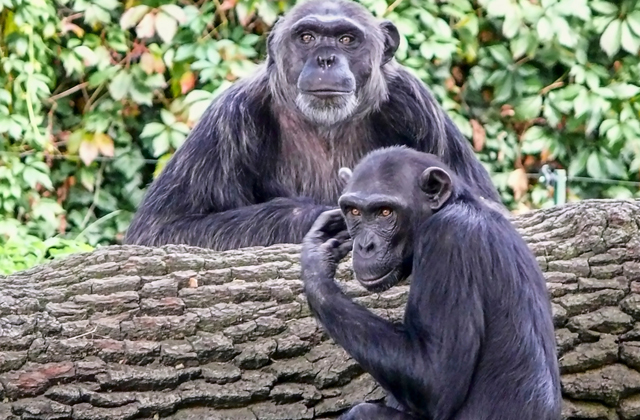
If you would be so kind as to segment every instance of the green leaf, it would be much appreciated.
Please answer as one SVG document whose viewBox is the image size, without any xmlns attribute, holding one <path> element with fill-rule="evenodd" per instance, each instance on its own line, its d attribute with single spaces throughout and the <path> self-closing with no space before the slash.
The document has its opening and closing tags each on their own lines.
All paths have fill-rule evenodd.
<svg viewBox="0 0 640 420">
<path fill-rule="evenodd" d="M 617 125 L 618 125 L 618 120 L 614 119 L 607 119 L 601 122 L 599 129 L 599 133 L 601 136 L 605 135 L 608 130 Z"/>
<path fill-rule="evenodd" d="M 149 7 L 145 5 L 139 5 L 128 9 L 121 16 L 120 21 L 120 25 L 122 29 L 128 29 L 134 27 L 140 20 L 148 11 Z"/>
<path fill-rule="evenodd" d="M 140 135 L 141 138 L 145 138 L 154 137 L 156 136 L 164 130 L 166 129 L 166 126 L 160 123 L 156 122 L 153 122 L 146 124 Z"/>
<path fill-rule="evenodd" d="M 521 99 L 518 104 L 515 108 L 515 114 L 518 119 L 525 121 L 530 120 L 537 117 L 540 113 L 542 105 L 542 96 L 537 95 Z"/>
<path fill-rule="evenodd" d="M 170 142 L 171 146 L 177 149 L 183 144 L 186 138 L 186 135 L 180 132 L 176 131 L 171 131 L 170 134 Z"/>
<path fill-rule="evenodd" d="M 153 156 L 158 157 L 168 151 L 170 146 L 170 135 L 168 131 L 164 131 L 153 139 Z"/>
<path fill-rule="evenodd" d="M 538 22 L 536 26 L 536 30 L 538 35 L 539 40 L 543 42 L 550 41 L 553 37 L 554 33 L 551 22 L 546 16 L 543 16 Z"/>
<path fill-rule="evenodd" d="M 556 127 L 560 122 L 562 115 L 551 103 L 547 98 L 544 101 L 543 113 L 543 117 L 547 120 L 548 125 L 551 127 Z"/>
<path fill-rule="evenodd" d="M 617 124 L 613 126 L 606 132 L 606 136 L 609 141 L 609 146 L 611 147 L 615 147 L 617 142 L 621 140 L 624 140 L 622 135 L 622 131 L 620 126 L 621 125 Z"/>
<path fill-rule="evenodd" d="M 634 10 L 634 11 L 630 13 L 627 17 L 626 21 L 629 26 L 629 27 L 636 36 L 640 36 L 640 10 Z"/>
<path fill-rule="evenodd" d="M 510 39 L 517 35 L 520 28 L 522 24 L 522 18 L 517 7 L 512 6 L 509 10 L 509 12 L 505 15 L 505 19 L 503 23 L 502 30 L 503 34 L 509 39 Z"/>
<path fill-rule="evenodd" d="M 609 57 L 613 56 L 620 50 L 621 42 L 621 21 L 616 19 L 611 21 L 605 30 L 600 39 L 600 45 L 601 47 Z"/>
<path fill-rule="evenodd" d="M 504 17 L 506 12 L 512 5 L 510 0 L 489 0 L 483 5 L 485 8 L 488 16 L 495 17 Z"/>
<path fill-rule="evenodd" d="M 6 104 L 9 105 L 12 103 L 12 98 L 10 93 L 6 90 L 0 88 L 0 103 Z"/>
<path fill-rule="evenodd" d="M 590 135 L 599 125 L 601 121 L 602 117 L 602 111 L 600 107 L 593 107 L 591 111 L 590 116 L 587 122 L 585 129 L 585 134 Z"/>
<path fill-rule="evenodd" d="M 598 152 L 592 151 L 587 160 L 586 165 L 587 172 L 591 178 L 599 179 L 605 177 L 605 172 L 604 163 L 601 158 Z"/>
<path fill-rule="evenodd" d="M 608 15 L 612 15 L 617 14 L 618 8 L 616 5 L 606 1 L 592 0 L 590 4 L 591 9 L 601 14 Z"/>
<path fill-rule="evenodd" d="M 577 97 L 573 101 L 574 112 L 576 117 L 579 118 L 588 112 L 591 106 L 589 94 L 586 90 L 582 90 Z"/>
<path fill-rule="evenodd" d="M 196 44 L 185 44 L 187 45 L 182 45 L 177 48 L 174 60 L 179 62 L 180 61 L 184 61 L 190 59 L 194 56 L 196 48 Z"/>
<path fill-rule="evenodd" d="M 509 100 L 511 96 L 513 88 L 514 82 L 512 74 L 507 76 L 501 83 L 499 83 L 496 87 L 494 91 L 494 97 L 493 101 L 497 103 L 503 103 Z"/>
<path fill-rule="evenodd" d="M 137 103 L 142 105 L 153 106 L 153 91 L 145 86 L 135 83 L 131 85 L 130 91 L 131 99 Z"/>
<path fill-rule="evenodd" d="M 617 83 L 609 85 L 609 88 L 613 93 L 617 99 L 623 100 L 627 100 L 640 94 L 640 88 L 639 86 L 627 83 Z"/>
<path fill-rule="evenodd" d="M 120 70 L 112 80 L 109 85 L 109 92 L 112 98 L 118 101 L 123 99 L 129 91 L 132 85 L 132 77 L 130 73 L 126 70 Z"/>
<path fill-rule="evenodd" d="M 495 61 L 503 66 L 507 66 L 513 62 L 511 55 L 509 51 L 505 46 L 501 44 L 496 44 L 498 45 L 493 45 L 487 48 L 488 51 Z"/>
<path fill-rule="evenodd" d="M 594 72 L 587 70 L 585 73 L 585 77 L 586 83 L 589 88 L 589 89 L 594 90 L 598 89 L 600 86 L 600 79 L 598 75 Z"/>
<path fill-rule="evenodd" d="M 633 33 L 629 25 L 628 21 L 624 21 L 622 25 L 621 32 L 621 44 L 624 49 L 628 52 L 635 55 L 640 48 L 640 37 Z"/>
<path fill-rule="evenodd" d="M 45 188 L 52 191 L 53 187 L 51 180 L 48 175 L 40 171 L 33 167 L 27 166 L 23 173 L 23 178 L 25 182 L 29 185 L 31 189 L 35 189 L 37 184 L 41 184 Z"/>
<path fill-rule="evenodd" d="M 586 167 L 589 156 L 589 152 L 586 150 L 580 150 L 577 154 L 571 161 L 567 170 L 567 175 L 570 177 L 578 176 L 583 172 Z"/>
<path fill-rule="evenodd" d="M 518 58 L 526 54 L 529 42 L 527 37 L 523 36 L 517 36 L 511 40 L 510 45 L 510 49 L 512 53 L 512 58 Z"/>
<path fill-rule="evenodd" d="M 634 198 L 633 193 L 628 187 L 620 186 L 613 186 L 606 189 L 606 196 L 613 199 L 620 200 L 629 200 Z"/>
<path fill-rule="evenodd" d="M 612 159 L 609 157 L 601 157 L 607 172 L 608 176 L 620 179 L 627 179 L 626 173 L 623 169 L 624 165 L 616 159 L 616 160 Z"/>
<path fill-rule="evenodd" d="M 160 112 L 161 118 L 164 124 L 168 126 L 170 126 L 176 122 L 176 118 L 174 114 L 173 114 L 169 111 L 165 109 L 161 109 Z"/>
<path fill-rule="evenodd" d="M 96 205 L 99 209 L 108 212 L 114 211 L 118 209 L 118 201 L 111 193 L 104 189 L 100 189 L 97 196 Z"/>
</svg>

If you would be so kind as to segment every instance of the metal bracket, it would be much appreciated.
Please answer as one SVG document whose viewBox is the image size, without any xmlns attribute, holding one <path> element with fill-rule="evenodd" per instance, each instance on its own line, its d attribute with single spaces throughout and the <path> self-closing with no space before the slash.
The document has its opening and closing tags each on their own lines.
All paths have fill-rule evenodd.
<svg viewBox="0 0 640 420">
<path fill-rule="evenodd" d="M 553 170 L 546 164 L 541 167 L 541 175 L 538 179 L 542 182 L 549 188 L 553 187 L 554 191 L 554 205 L 565 204 L 567 195 L 566 191 L 567 177 L 567 173 L 565 169 L 559 169 Z"/>
</svg>

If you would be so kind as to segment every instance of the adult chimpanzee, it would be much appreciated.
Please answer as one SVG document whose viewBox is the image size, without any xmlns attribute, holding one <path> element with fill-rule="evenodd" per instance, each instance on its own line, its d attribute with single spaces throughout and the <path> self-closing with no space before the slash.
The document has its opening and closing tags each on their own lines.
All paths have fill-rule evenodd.
<svg viewBox="0 0 640 420">
<path fill-rule="evenodd" d="M 126 243 L 156 246 L 168 243 L 182 243 L 222 250 L 247 246 L 281 243 L 299 243 L 320 213 L 334 207 L 343 185 L 336 175 L 341 166 L 351 167 L 368 152 L 384 146 L 403 145 L 440 155 L 463 179 L 479 188 L 487 199 L 499 202 L 499 197 L 485 169 L 475 157 L 470 145 L 438 105 L 423 83 L 392 59 L 400 41 L 398 31 L 390 21 L 378 22 L 362 5 L 346 0 L 310 0 L 295 7 L 277 23 L 268 38 L 268 59 L 253 76 L 239 81 L 215 99 L 183 144 L 150 187 L 127 232 Z"/>
<path fill-rule="evenodd" d="M 478 198 L 477 193 L 435 156 L 406 148 L 396 147 L 371 152 L 355 169 L 339 202 L 341 209 L 323 212 L 303 240 L 302 271 L 305 292 L 311 309 L 331 337 L 349 353 L 391 396 L 392 406 L 358 404 L 344 415 L 343 419 L 514 420 L 560 420 L 561 396 L 551 310 L 544 279 L 536 261 L 525 242 L 502 213 Z M 395 325 L 375 315 L 345 296 L 333 280 L 336 266 L 353 243 L 353 268 L 358 282 L 371 291 L 383 291 L 412 273 L 410 290 L 403 325 Z M 351 239 L 342 230 L 342 217 L 346 220 Z"/>
</svg>

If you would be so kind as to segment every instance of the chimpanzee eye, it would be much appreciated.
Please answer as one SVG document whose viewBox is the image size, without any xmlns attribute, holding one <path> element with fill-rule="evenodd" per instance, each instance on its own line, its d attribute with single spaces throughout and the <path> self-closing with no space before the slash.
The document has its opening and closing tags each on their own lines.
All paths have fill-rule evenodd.
<svg viewBox="0 0 640 420">
<path fill-rule="evenodd" d="M 309 43 L 314 40 L 314 38 L 311 34 L 307 33 L 303 34 L 302 34 L 300 38 L 302 42 L 306 44 Z"/>
<path fill-rule="evenodd" d="M 391 209 L 387 208 L 383 208 L 380 210 L 380 214 L 384 217 L 387 217 L 391 215 L 392 211 Z"/>
<path fill-rule="evenodd" d="M 357 208 L 352 208 L 351 207 L 350 212 L 353 216 L 360 216 L 361 213 L 360 212 Z"/>
<path fill-rule="evenodd" d="M 354 38 L 353 37 L 348 35 L 343 35 L 339 40 L 340 43 L 345 44 L 349 44 L 353 42 L 354 40 Z"/>
</svg>

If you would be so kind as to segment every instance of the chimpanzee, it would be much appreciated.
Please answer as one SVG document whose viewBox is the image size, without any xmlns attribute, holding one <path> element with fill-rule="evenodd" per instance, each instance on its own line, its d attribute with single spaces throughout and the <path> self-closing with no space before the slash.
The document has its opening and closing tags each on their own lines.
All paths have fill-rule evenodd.
<svg viewBox="0 0 640 420">
<path fill-rule="evenodd" d="M 470 184 L 476 185 L 487 199 L 500 204 L 500 198 L 487 172 L 475 156 L 468 142 L 437 103 L 423 83 L 393 60 L 401 36 L 390 21 L 377 21 L 363 6 L 348 0 L 310 0 L 299 4 L 277 22 L 267 40 L 268 58 L 251 77 L 238 81 L 214 100 L 183 144 L 149 188 L 127 232 L 125 243 L 153 246 L 181 243 L 220 250 L 278 243 L 299 243 L 320 213 L 334 207 L 343 185 L 337 176 L 339 167 L 351 167 L 368 152 L 384 146 L 402 145 L 437 154 L 461 177 Z"/>
<path fill-rule="evenodd" d="M 389 394 L 391 403 L 386 406 L 368 403 L 357 404 L 341 419 L 514 420 L 559 420 L 561 405 L 559 374 L 550 302 L 542 273 L 530 249 L 504 214 L 480 198 L 475 190 L 434 155 L 402 147 L 392 147 L 371 152 L 355 168 L 339 201 L 340 209 L 323 212 L 303 240 L 302 271 L 305 292 L 312 311 L 332 339 L 346 350 Z M 348 298 L 334 282 L 335 267 L 351 248 L 355 277 L 367 290 L 381 292 L 411 275 L 409 295 L 403 323 L 399 326 L 377 316 Z M 348 236 L 342 228 L 342 217 L 347 221 Z M 351 171 L 343 169 L 342 174 L 347 179 Z"/>
</svg>

